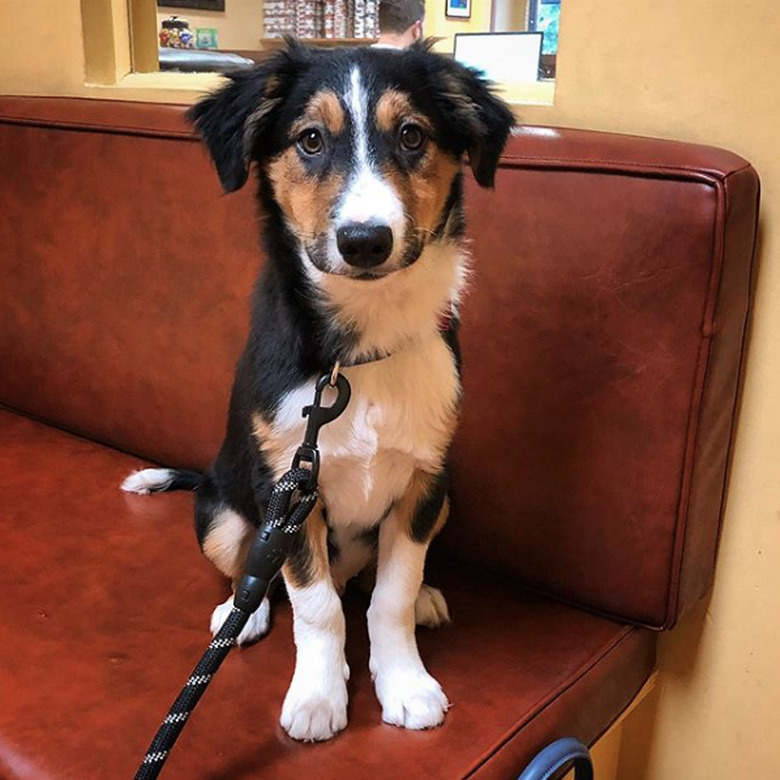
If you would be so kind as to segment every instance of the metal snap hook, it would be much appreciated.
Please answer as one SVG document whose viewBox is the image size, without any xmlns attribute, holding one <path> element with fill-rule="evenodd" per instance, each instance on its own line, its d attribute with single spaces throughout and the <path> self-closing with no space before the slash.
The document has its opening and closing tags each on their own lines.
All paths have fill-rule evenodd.
<svg viewBox="0 0 780 780">
<path fill-rule="evenodd" d="M 293 461 L 293 468 L 308 465 L 311 471 L 311 477 L 308 488 L 315 486 L 318 478 L 320 458 L 317 443 L 320 428 L 338 418 L 347 406 L 351 396 L 351 387 L 344 374 L 336 373 L 335 384 L 337 395 L 335 402 L 330 406 L 323 406 L 321 402 L 324 389 L 330 386 L 334 371 L 322 374 L 316 381 L 314 403 L 303 408 L 302 415 L 307 418 L 307 426 L 303 442 L 297 451 Z"/>
</svg>

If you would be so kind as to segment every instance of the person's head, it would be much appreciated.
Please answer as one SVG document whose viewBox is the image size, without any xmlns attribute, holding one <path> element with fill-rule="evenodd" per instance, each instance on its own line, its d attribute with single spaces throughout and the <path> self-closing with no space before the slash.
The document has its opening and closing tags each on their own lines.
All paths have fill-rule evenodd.
<svg viewBox="0 0 780 780">
<path fill-rule="evenodd" d="M 398 46 L 404 49 L 423 36 L 423 22 L 425 11 L 425 5 L 424 0 L 380 0 L 378 17 L 379 27 L 379 43 Z"/>
</svg>

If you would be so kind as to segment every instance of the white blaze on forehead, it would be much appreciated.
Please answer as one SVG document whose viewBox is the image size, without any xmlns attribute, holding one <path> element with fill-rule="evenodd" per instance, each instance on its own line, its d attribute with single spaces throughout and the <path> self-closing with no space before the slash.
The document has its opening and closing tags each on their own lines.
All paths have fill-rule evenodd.
<svg viewBox="0 0 780 780">
<path fill-rule="evenodd" d="M 355 65 L 350 72 L 350 80 L 346 96 L 346 102 L 353 121 L 355 147 L 356 147 L 358 167 L 368 166 L 368 151 L 366 117 L 368 97 L 362 87 L 359 68 Z"/>
<path fill-rule="evenodd" d="M 336 216 L 336 227 L 352 222 L 373 222 L 389 225 L 394 233 L 394 257 L 402 243 L 404 235 L 404 207 L 399 195 L 377 170 L 375 161 L 371 159 L 368 141 L 369 127 L 368 95 L 363 86 L 359 68 L 355 65 L 351 70 L 344 97 L 346 106 L 352 120 L 355 149 L 355 166 L 346 188 L 345 194 Z"/>
</svg>

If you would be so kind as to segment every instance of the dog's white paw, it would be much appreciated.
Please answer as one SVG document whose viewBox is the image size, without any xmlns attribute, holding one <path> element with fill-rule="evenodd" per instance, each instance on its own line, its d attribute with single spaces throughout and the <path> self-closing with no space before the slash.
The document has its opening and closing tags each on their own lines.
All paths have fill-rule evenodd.
<svg viewBox="0 0 780 780">
<path fill-rule="evenodd" d="M 450 622 L 450 617 L 447 604 L 443 594 L 439 589 L 422 584 L 415 602 L 415 621 L 417 625 L 434 628 Z"/>
<path fill-rule="evenodd" d="M 332 738 L 347 726 L 347 707 L 348 697 L 345 677 L 336 678 L 321 686 L 314 686 L 298 680 L 294 677 L 283 704 L 280 720 L 281 725 L 290 737 L 297 740 L 309 742 L 324 741 Z"/>
<path fill-rule="evenodd" d="M 376 676 L 375 684 L 377 696 L 382 706 L 383 721 L 389 724 L 416 730 L 431 728 L 441 724 L 449 707 L 449 703 L 438 682 L 425 671 L 403 671 L 399 670 Z"/>
<path fill-rule="evenodd" d="M 238 645 L 246 644 L 255 641 L 267 633 L 270 622 L 270 606 L 268 598 L 264 598 L 257 610 L 252 614 L 236 640 Z M 210 628 L 212 635 L 216 635 L 233 609 L 233 596 L 216 607 L 211 615 Z"/>
</svg>

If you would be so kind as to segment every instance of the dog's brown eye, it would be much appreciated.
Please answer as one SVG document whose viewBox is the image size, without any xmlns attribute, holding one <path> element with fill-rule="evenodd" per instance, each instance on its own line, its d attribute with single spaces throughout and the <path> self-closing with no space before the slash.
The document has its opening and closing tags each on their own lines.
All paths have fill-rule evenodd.
<svg viewBox="0 0 780 780">
<path fill-rule="evenodd" d="M 400 144 L 403 149 L 407 151 L 417 151 L 422 147 L 424 140 L 424 135 L 422 129 L 416 125 L 412 124 L 404 124 L 401 128 L 399 136 Z"/>
<path fill-rule="evenodd" d="M 319 130 L 313 129 L 305 130 L 298 140 L 298 144 L 302 151 L 308 155 L 315 155 L 322 151 L 323 147 L 323 140 L 322 135 Z"/>
</svg>

